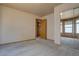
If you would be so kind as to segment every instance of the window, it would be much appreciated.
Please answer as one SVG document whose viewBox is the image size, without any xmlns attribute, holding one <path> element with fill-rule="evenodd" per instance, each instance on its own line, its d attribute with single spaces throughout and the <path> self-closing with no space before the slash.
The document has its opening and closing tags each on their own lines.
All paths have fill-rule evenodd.
<svg viewBox="0 0 79 59">
<path fill-rule="evenodd" d="M 65 28 L 65 33 L 72 33 L 72 21 L 65 21 L 65 22 L 64 28 L 65 26 L 64 30 Z"/>
<path fill-rule="evenodd" d="M 61 35 L 65 37 L 73 37 L 73 35 L 76 39 L 78 37 L 79 39 L 79 18 L 75 18 L 73 22 L 73 19 L 69 20 L 62 20 L 60 24 L 61 26 L 60 30 L 61 28 Z M 75 33 L 76 35 L 77 36 L 74 35 Z"/>
<path fill-rule="evenodd" d="M 73 8 L 75 9 L 71 9 L 67 11 L 63 12 L 60 13 L 61 24 L 60 22 L 60 24 L 61 36 L 65 37 L 74 38 L 78 38 L 79 40 L 79 8 Z"/>
<path fill-rule="evenodd" d="M 79 17 L 77 21 L 76 19 L 76 33 L 79 33 Z"/>
</svg>

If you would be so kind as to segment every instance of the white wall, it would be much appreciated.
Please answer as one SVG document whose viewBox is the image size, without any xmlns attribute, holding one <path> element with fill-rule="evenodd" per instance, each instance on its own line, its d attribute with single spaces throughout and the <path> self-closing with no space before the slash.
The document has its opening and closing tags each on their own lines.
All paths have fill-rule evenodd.
<svg viewBox="0 0 79 59">
<path fill-rule="evenodd" d="M 62 19 L 64 19 L 68 18 L 75 17 L 79 15 L 79 8 L 74 8 L 76 9 L 72 9 L 61 12 L 62 13 L 61 18 Z"/>
<path fill-rule="evenodd" d="M 47 21 L 47 39 L 53 40 L 54 38 L 53 39 L 54 33 L 54 20 L 53 22 L 54 18 L 54 14 L 52 14 L 54 13 L 50 14 L 46 16 L 42 17 L 45 18 Z"/>
<path fill-rule="evenodd" d="M 8 43 L 13 42 L 25 40 L 34 39 L 35 37 L 35 20 L 37 16 L 35 16 L 35 15 L 20 11 L 18 11 L 18 10 L 6 7 L 2 7 L 2 20 L 1 18 L 2 22 L 2 27 L 1 25 L 2 29 L 2 39 L 0 39 L 1 40 L 0 44 Z"/>
<path fill-rule="evenodd" d="M 61 19 L 65 19 L 73 17 L 73 9 L 72 9 L 62 12 L 62 14 L 61 17 L 62 15 Z"/>
<path fill-rule="evenodd" d="M 65 3 L 67 4 L 62 4 L 54 8 L 54 26 L 55 24 L 54 31 L 54 35 L 55 43 L 60 44 L 60 15 L 59 17 L 60 12 L 68 10 L 74 8 L 79 7 L 79 4 L 75 3 L 69 4 L 71 3 Z"/>
</svg>

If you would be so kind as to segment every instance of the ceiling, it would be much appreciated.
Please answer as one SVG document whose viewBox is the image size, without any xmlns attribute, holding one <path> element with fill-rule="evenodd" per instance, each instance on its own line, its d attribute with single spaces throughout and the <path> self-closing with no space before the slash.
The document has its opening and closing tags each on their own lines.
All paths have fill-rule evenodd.
<svg viewBox="0 0 79 59">
<path fill-rule="evenodd" d="M 3 5 L 13 8 L 18 9 L 22 11 L 28 12 L 39 16 L 45 16 L 46 15 L 54 12 L 54 10 L 53 10 L 55 6 L 59 5 L 61 3 L 7 3 L 3 4 Z"/>
</svg>

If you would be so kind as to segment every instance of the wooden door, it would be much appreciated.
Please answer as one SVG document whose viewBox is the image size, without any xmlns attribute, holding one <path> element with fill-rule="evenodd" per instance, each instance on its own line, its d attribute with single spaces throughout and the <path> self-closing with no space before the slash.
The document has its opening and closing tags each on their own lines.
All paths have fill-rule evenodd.
<svg viewBox="0 0 79 59">
<path fill-rule="evenodd" d="M 47 32 L 47 24 L 46 20 L 41 20 L 40 25 L 39 31 L 40 37 L 46 39 L 47 35 L 46 36 Z"/>
</svg>

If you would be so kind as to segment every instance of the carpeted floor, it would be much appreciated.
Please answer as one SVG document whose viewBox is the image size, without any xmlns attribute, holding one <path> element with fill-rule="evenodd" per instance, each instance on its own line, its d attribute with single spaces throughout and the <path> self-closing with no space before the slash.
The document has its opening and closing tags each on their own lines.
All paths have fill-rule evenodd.
<svg viewBox="0 0 79 59">
<path fill-rule="evenodd" d="M 54 43 L 53 41 L 49 40 L 45 40 L 39 39 L 41 40 L 32 40 L 20 42 L 9 44 L 4 45 L 0 45 L 0 56 L 79 56 L 79 50 L 73 49 L 69 47 L 65 46 L 59 46 L 55 44 Z"/>
</svg>

